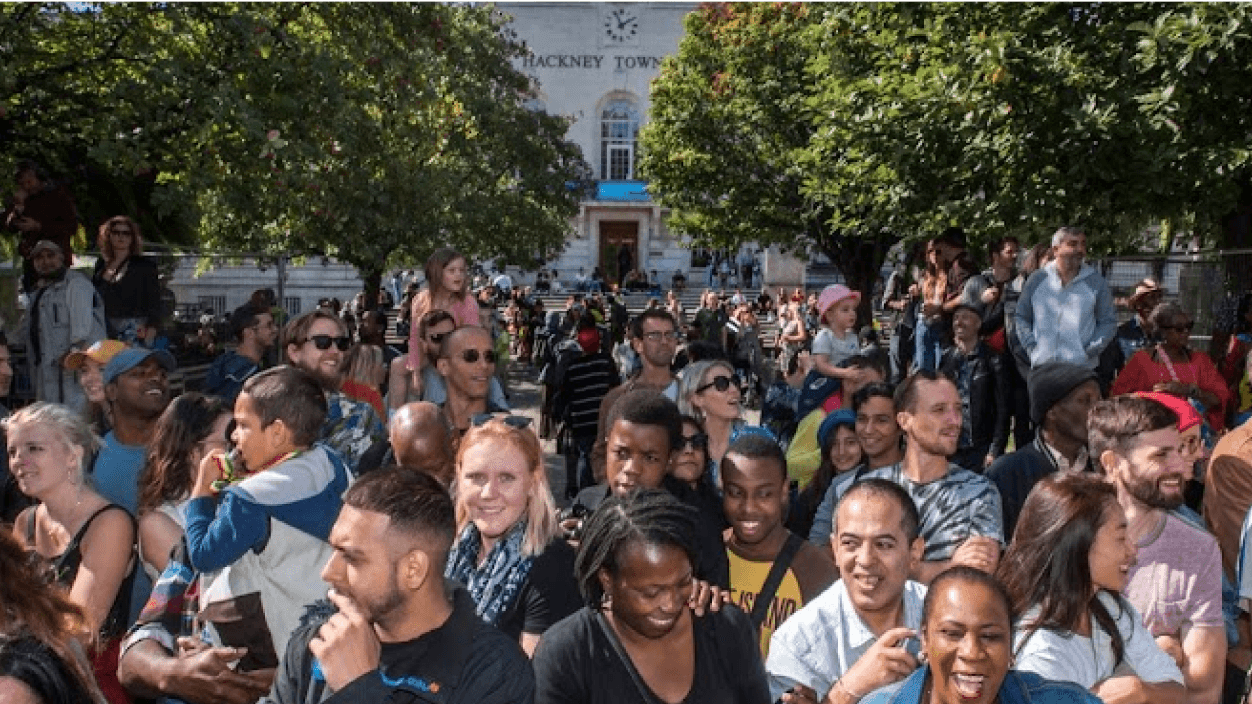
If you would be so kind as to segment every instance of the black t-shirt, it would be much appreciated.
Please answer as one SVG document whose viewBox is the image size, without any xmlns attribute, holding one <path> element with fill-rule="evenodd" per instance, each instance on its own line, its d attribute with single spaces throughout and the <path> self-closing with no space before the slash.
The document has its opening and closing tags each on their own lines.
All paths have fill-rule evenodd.
<svg viewBox="0 0 1252 704">
<path fill-rule="evenodd" d="M 511 638 L 518 640 L 522 633 L 543 634 L 554 624 L 578 610 L 583 604 L 574 575 L 575 550 L 563 539 L 558 536 L 533 561 L 525 583 L 511 606 L 500 615 L 497 627 Z"/>
<path fill-rule="evenodd" d="M 662 700 L 650 691 L 640 691 L 646 685 L 631 663 L 622 659 L 617 649 L 622 647 L 610 625 L 598 611 L 587 606 L 555 626 L 541 640 L 533 661 L 536 681 L 535 704 L 661 704 Z M 718 612 L 694 618 L 695 672 L 691 689 L 683 701 L 687 704 L 766 704 L 770 702 L 768 685 L 754 630 L 747 616 L 736 607 L 727 604 Z"/>
</svg>

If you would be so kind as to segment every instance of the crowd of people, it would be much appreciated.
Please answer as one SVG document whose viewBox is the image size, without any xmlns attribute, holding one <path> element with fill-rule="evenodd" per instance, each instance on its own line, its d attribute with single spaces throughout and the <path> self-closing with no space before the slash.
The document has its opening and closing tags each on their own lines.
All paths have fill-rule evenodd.
<svg viewBox="0 0 1252 704">
<path fill-rule="evenodd" d="M 673 294 L 632 315 L 613 288 L 572 292 L 562 312 L 504 280 L 475 286 L 465 256 L 444 247 L 427 260 L 424 287 L 394 280 L 408 346 L 387 345 L 387 301 L 355 307 L 352 325 L 331 304 L 287 321 L 262 294 L 230 314 L 231 349 L 215 359 L 201 389 L 171 395 L 175 358 L 149 343 L 153 312 L 125 306 L 144 274 L 133 221 L 113 217 L 100 229 L 102 265 L 81 298 L 101 300 L 88 333 L 70 325 L 65 348 L 40 347 L 35 360 L 57 376 L 2 422 L 7 448 L 0 495 L 0 700 L 26 702 L 326 702 L 330 701 L 888 703 L 1241 702 L 1252 649 L 1244 540 L 1252 498 L 1252 426 L 1238 423 L 1248 341 L 1236 333 L 1218 364 L 1190 346 L 1191 319 L 1150 279 L 1127 302 L 1136 315 L 1119 327 L 1112 292 L 1085 260 L 1085 234 L 1062 227 L 1023 274 L 1016 240 L 995 242 L 981 271 L 956 230 L 927 243 L 913 282 L 907 270 L 885 286 L 886 306 L 901 313 L 889 354 L 858 321 L 862 294 L 837 284 L 815 293 L 708 291 L 690 313 Z M 75 282 L 56 241 L 31 242 L 33 330 L 82 311 L 42 312 L 51 287 Z M 540 421 L 513 412 L 502 372 L 509 357 L 529 362 L 546 389 Z M 564 487 L 551 486 L 541 440 L 552 438 L 567 461 Z M 0 344 L 0 394 L 11 381 L 7 344 Z M 777 345 L 762 345 L 761 321 L 778 322 Z M 760 400 L 761 424 L 744 421 L 753 397 Z"/>
</svg>

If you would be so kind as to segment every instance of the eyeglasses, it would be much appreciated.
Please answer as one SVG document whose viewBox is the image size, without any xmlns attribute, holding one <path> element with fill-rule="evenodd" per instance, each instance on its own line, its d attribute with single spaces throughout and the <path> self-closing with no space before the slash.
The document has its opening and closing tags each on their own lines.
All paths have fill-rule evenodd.
<svg viewBox="0 0 1252 704">
<path fill-rule="evenodd" d="M 682 441 L 679 449 L 682 450 L 689 448 L 696 450 L 703 450 L 707 448 L 708 442 L 708 436 L 704 433 L 698 433 L 690 436 L 683 435 L 681 438 Z"/>
<path fill-rule="evenodd" d="M 443 333 L 434 333 L 427 336 L 427 340 L 432 344 L 441 344 L 446 337 L 452 333 L 448 332 Z"/>
<path fill-rule="evenodd" d="M 679 339 L 679 333 L 673 330 L 664 332 L 658 331 L 652 331 L 643 333 L 642 337 L 648 341 L 653 342 L 658 342 L 663 339 L 666 341 L 675 341 Z"/>
<path fill-rule="evenodd" d="M 324 351 L 329 349 L 333 343 L 340 351 L 345 351 L 349 348 L 351 343 L 350 338 L 345 336 L 313 335 L 308 338 L 305 342 L 312 342 L 318 350 Z"/>
<path fill-rule="evenodd" d="M 728 376 L 717 376 L 710 382 L 700 386 L 695 389 L 695 393 L 701 393 L 714 386 L 718 392 L 724 392 L 729 389 L 733 382 L 732 378 Z"/>
<path fill-rule="evenodd" d="M 476 349 L 468 349 L 462 351 L 460 356 L 463 361 L 470 364 L 478 363 L 480 357 L 490 364 L 496 364 L 498 357 L 494 350 L 488 350 L 480 351 Z"/>
<path fill-rule="evenodd" d="M 478 427 L 483 425 L 492 420 L 498 420 L 511 427 L 518 429 L 524 429 L 529 427 L 533 421 L 531 417 L 515 415 L 502 415 L 494 413 L 482 413 L 471 416 L 470 421 L 471 426 Z"/>
</svg>

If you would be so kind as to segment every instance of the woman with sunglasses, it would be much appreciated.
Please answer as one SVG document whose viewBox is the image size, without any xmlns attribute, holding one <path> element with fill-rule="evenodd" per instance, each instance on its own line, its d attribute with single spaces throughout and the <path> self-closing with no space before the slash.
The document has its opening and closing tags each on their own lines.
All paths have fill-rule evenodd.
<svg viewBox="0 0 1252 704">
<path fill-rule="evenodd" d="M 107 699 L 114 704 L 130 702 L 116 675 L 121 638 L 127 627 L 135 568 L 134 550 L 135 538 L 134 520 L 124 508 L 110 502 L 92 489 L 85 470 L 99 442 L 80 415 L 63 405 L 40 402 L 23 408 L 5 420 L 11 470 L 22 492 L 41 503 L 20 513 L 12 531 L 46 571 L 49 577 L 85 614 L 86 632 L 95 636 L 86 639 L 95 675 Z"/>
<path fill-rule="evenodd" d="M 1009 594 L 1014 614 L 1019 614 L 1013 643 L 1018 668 L 1052 680 L 1073 682 L 1110 702 L 1137 701 L 1149 704 L 1183 701 L 1186 696 L 1182 675 L 1173 659 L 1159 648 L 1138 611 L 1122 596 L 1137 552 L 1127 533 L 1127 520 L 1113 486 L 1100 477 L 1084 473 L 1060 473 L 1038 483 L 1025 501 L 1011 542 L 996 575 Z"/>
<path fill-rule="evenodd" d="M 728 362 L 720 360 L 704 360 L 690 365 L 684 370 L 678 393 L 678 405 L 681 413 L 696 418 L 703 426 L 708 439 L 707 452 L 710 464 L 714 469 L 712 478 L 714 486 L 719 486 L 716 469 L 730 444 L 730 438 L 735 427 L 742 424 L 741 392 L 737 383 L 734 370 Z"/>
<path fill-rule="evenodd" d="M 457 327 L 468 326 L 480 326 L 477 300 L 469 294 L 469 280 L 466 258 L 455 250 L 447 247 L 435 250 L 428 259 L 425 266 L 425 276 L 428 288 L 417 294 L 412 301 L 411 320 L 420 321 L 427 312 L 433 310 L 443 310 L 451 314 Z M 407 369 L 411 372 L 419 372 L 425 363 L 417 329 L 411 329 L 409 340 L 409 350 Z M 416 385 L 413 393 L 421 394 L 421 374 L 413 374 L 409 382 Z"/>
<path fill-rule="evenodd" d="M 102 256 L 96 262 L 92 280 L 103 301 L 110 337 L 121 340 L 129 344 L 140 343 L 150 346 L 154 340 L 161 320 L 161 298 L 156 263 L 142 255 L 142 240 L 138 226 L 130 217 L 118 215 L 109 219 L 99 227 L 97 242 Z"/>
<path fill-rule="evenodd" d="M 708 455 L 708 437 L 699 421 L 689 415 L 682 415 L 682 444 L 672 455 L 672 460 L 668 475 L 693 491 L 688 502 L 697 506 L 702 515 L 718 517 L 719 524 L 724 524 L 722 501 L 713 483 L 714 469 Z"/>
<path fill-rule="evenodd" d="M 525 416 L 477 416 L 462 440 L 457 454 L 454 493 L 456 504 L 457 537 L 449 554 L 445 575 L 464 584 L 476 602 L 478 616 L 518 641 L 525 652 L 531 656 L 547 628 L 582 606 L 574 578 L 574 550 L 561 538 L 540 444 Z"/>
<path fill-rule="evenodd" d="M 587 520 L 577 555 L 576 576 L 587 606 L 550 629 L 535 654 L 536 704 L 583 702 L 589 704 L 653 704 L 659 702 L 769 703 L 768 685 L 753 626 L 745 614 L 732 605 L 697 616 L 689 604 L 694 583 L 696 512 L 666 491 L 644 490 L 624 498 L 610 497 Z"/>
<path fill-rule="evenodd" d="M 169 404 L 156 423 L 143 470 L 138 480 L 139 548 L 144 568 L 154 581 L 165 568 L 172 548 L 182 539 L 186 523 L 185 510 L 201 460 L 213 450 L 225 450 L 228 446 L 228 428 L 233 420 L 232 412 L 219 398 L 187 391 Z"/>
<path fill-rule="evenodd" d="M 1189 348 L 1189 340 L 1194 322 L 1181 307 L 1172 303 L 1162 303 L 1151 312 L 1149 320 L 1158 332 L 1161 342 L 1144 348 L 1133 355 L 1114 381 L 1109 395 L 1118 395 L 1142 391 L 1157 391 L 1173 394 L 1202 404 L 1205 410 L 1205 418 L 1213 432 L 1220 432 L 1225 426 L 1226 407 L 1231 395 L 1224 379 L 1207 354 Z"/>
</svg>

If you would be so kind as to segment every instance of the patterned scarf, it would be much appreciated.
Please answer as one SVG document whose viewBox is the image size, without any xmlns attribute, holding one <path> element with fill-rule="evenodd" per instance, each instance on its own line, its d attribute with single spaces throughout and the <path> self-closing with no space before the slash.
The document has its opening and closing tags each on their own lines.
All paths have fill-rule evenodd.
<svg viewBox="0 0 1252 704">
<path fill-rule="evenodd" d="M 475 567 L 482 543 L 478 529 L 473 522 L 468 523 L 457 539 L 450 553 L 445 577 L 464 583 L 476 605 L 476 612 L 487 624 L 496 625 L 499 618 L 515 601 L 530 572 L 533 559 L 522 555 L 522 546 L 528 522 L 521 520 L 492 547 L 481 567 Z"/>
</svg>

